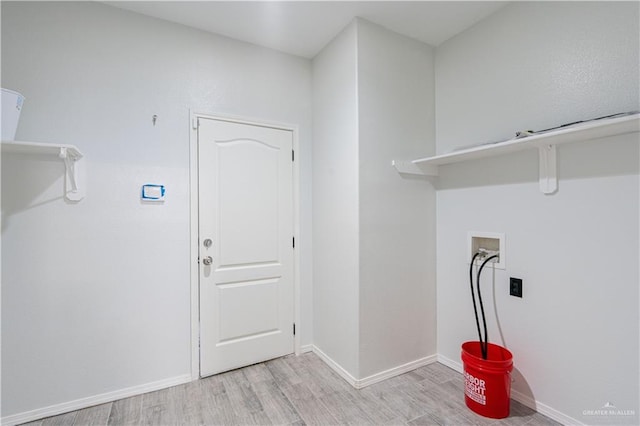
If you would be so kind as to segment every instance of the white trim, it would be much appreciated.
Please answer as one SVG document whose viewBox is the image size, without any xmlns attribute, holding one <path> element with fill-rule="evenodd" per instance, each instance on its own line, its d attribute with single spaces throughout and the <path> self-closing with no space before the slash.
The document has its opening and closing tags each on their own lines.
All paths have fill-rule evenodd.
<svg viewBox="0 0 640 426">
<path fill-rule="evenodd" d="M 534 410 L 539 413 L 544 415 L 562 424 L 569 425 L 584 425 L 584 423 L 532 398 L 529 396 L 517 391 L 518 390 L 511 389 L 511 398 Z M 437 355 L 438 362 L 461 373 L 463 372 L 463 367 L 462 363 L 455 361 L 440 354 Z"/>
<path fill-rule="evenodd" d="M 196 123 L 198 115 L 191 111 L 189 123 L 190 133 L 189 155 L 190 161 L 189 165 L 190 181 L 189 195 L 190 201 L 190 282 L 191 303 L 190 307 L 191 317 L 191 376 L 193 380 L 198 379 L 200 375 L 199 356 L 199 293 L 198 238 L 198 176 L 197 172 L 198 154 L 198 146 L 197 141 L 198 131 Z"/>
<path fill-rule="evenodd" d="M 421 358 L 399 366 L 380 372 L 357 381 L 356 387 L 360 389 L 379 382 L 405 373 L 430 364 L 437 362 L 437 356 L 436 354 Z"/>
<path fill-rule="evenodd" d="M 313 352 L 324 362 L 340 376 L 345 380 L 351 385 L 356 388 L 357 388 L 356 384 L 358 380 L 355 378 L 348 372 L 316 346 L 313 344 Z"/>
<path fill-rule="evenodd" d="M 299 137 L 299 128 L 296 124 L 285 127 L 293 132 L 293 148 L 294 152 L 293 171 L 293 230 L 296 243 L 293 251 L 294 261 L 294 322 L 296 326 L 296 333 L 294 336 L 294 354 L 301 354 L 301 330 L 303 329 L 301 319 L 301 302 L 302 300 L 300 292 L 301 274 L 301 267 L 300 254 L 301 250 L 300 229 L 301 208 L 300 201 L 300 160 Z"/>
<path fill-rule="evenodd" d="M 452 360 L 440 354 L 437 354 L 437 362 L 438 362 L 450 368 L 451 368 L 460 373 L 463 373 L 463 368 L 462 363 Z"/>
<path fill-rule="evenodd" d="M 299 353 L 296 354 L 298 355 L 305 353 L 312 352 L 313 352 L 313 348 L 314 348 L 312 344 L 309 344 L 305 345 L 301 345 L 299 349 Z"/>
<path fill-rule="evenodd" d="M 183 384 L 191 382 L 191 374 L 186 374 L 170 378 L 145 384 L 122 389 L 97 395 L 33 410 L 4 417 L 0 420 L 2 425 L 11 426 L 44 418 L 82 409 L 89 407 L 114 401 Z"/>
<path fill-rule="evenodd" d="M 586 425 L 586 424 L 559 411 L 545 404 L 541 403 L 533 398 L 518 391 L 511 388 L 511 397 L 515 400 L 532 409 L 564 425 Z"/>
<path fill-rule="evenodd" d="M 285 130 L 293 132 L 293 148 L 295 152 L 295 160 L 293 164 L 293 230 L 296 241 L 296 248 L 294 252 L 294 320 L 296 326 L 293 353 L 298 354 L 302 353 L 300 337 L 301 325 L 301 317 L 300 308 L 301 304 L 300 287 L 300 252 L 299 248 L 300 220 L 300 194 L 299 127 L 293 124 L 279 123 L 267 120 L 258 120 L 234 115 L 202 113 L 190 110 L 189 124 L 190 132 L 190 162 L 189 166 L 190 180 L 190 267 L 191 307 L 191 376 L 193 380 L 200 378 L 199 329 L 199 294 L 198 237 L 198 172 L 197 168 L 198 160 L 198 129 L 194 126 L 199 118 L 211 119 Z"/>
<path fill-rule="evenodd" d="M 313 352 L 331 368 L 356 389 L 360 389 L 390 378 L 400 375 L 426 365 L 437 362 L 437 355 L 433 355 L 415 360 L 372 375 L 361 379 L 356 379 L 347 371 L 315 345 L 312 345 Z"/>
</svg>

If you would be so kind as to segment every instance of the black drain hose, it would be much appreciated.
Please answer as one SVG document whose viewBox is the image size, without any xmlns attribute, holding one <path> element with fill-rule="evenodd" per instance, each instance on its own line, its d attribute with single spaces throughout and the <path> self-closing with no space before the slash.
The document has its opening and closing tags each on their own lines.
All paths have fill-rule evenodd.
<svg viewBox="0 0 640 426">
<path fill-rule="evenodd" d="M 479 320 L 474 291 L 473 282 L 473 267 L 475 263 L 476 258 L 480 255 L 480 251 L 474 254 L 474 255 L 471 261 L 470 267 L 469 269 L 470 287 L 473 304 L 474 311 L 477 329 L 478 336 L 482 348 L 482 337 L 481 333 Z"/>
<path fill-rule="evenodd" d="M 472 299 L 473 303 L 478 335 L 483 359 L 486 360 L 488 355 L 488 337 L 486 319 L 480 289 L 480 281 L 481 273 L 486 264 L 492 260 L 499 257 L 499 255 L 493 255 L 484 260 L 479 269 L 477 274 L 476 285 L 483 323 L 484 337 L 483 341 L 480 325 L 473 286 L 473 267 L 475 260 L 481 253 L 479 252 L 473 256 L 470 266 L 470 283 Z"/>
</svg>

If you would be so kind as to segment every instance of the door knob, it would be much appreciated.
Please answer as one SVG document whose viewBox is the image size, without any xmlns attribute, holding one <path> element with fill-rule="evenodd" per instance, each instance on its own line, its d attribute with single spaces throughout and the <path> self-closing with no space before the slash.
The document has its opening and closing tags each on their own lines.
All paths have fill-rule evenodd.
<svg viewBox="0 0 640 426">
<path fill-rule="evenodd" d="M 210 248 L 212 245 L 212 240 L 207 238 L 207 239 L 204 240 L 203 244 L 205 248 Z"/>
<path fill-rule="evenodd" d="M 206 256 L 208 257 L 203 258 L 203 264 L 207 266 L 211 265 L 213 261 L 213 260 L 211 256 Z"/>
</svg>

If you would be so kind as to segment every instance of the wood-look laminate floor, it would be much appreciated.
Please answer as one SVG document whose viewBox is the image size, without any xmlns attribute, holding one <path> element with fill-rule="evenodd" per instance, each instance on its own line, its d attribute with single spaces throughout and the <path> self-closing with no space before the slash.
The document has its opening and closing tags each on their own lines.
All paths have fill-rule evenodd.
<svg viewBox="0 0 640 426">
<path fill-rule="evenodd" d="M 210 377 L 194 382 L 28 423 L 29 426 L 83 425 L 322 425 L 554 425 L 558 423 L 512 400 L 510 418 L 500 420 L 486 419 L 470 411 L 464 404 L 462 374 L 438 363 L 432 364 L 357 391 L 343 380 L 313 353 L 307 353 L 300 356 L 293 355 Z"/>
</svg>

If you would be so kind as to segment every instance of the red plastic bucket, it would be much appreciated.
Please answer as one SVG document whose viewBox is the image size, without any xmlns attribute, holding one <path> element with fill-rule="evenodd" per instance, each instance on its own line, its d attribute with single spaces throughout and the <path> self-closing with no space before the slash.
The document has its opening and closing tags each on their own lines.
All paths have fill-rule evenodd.
<svg viewBox="0 0 640 426">
<path fill-rule="evenodd" d="M 511 372 L 513 368 L 513 357 L 510 351 L 498 345 L 488 343 L 486 360 L 482 358 L 480 342 L 476 341 L 472 341 L 463 343 L 461 356 L 463 363 L 465 382 L 465 404 L 474 412 L 485 417 L 498 419 L 509 417 L 510 403 Z"/>
</svg>

